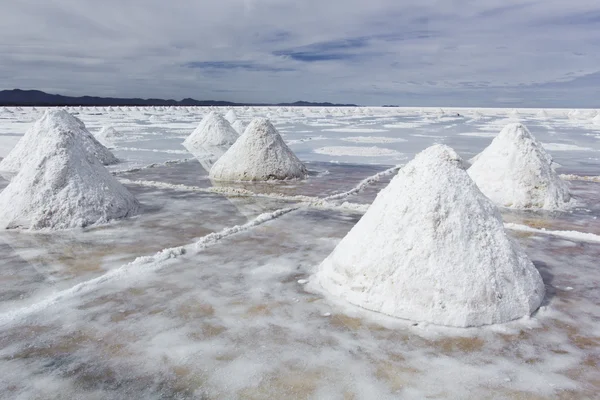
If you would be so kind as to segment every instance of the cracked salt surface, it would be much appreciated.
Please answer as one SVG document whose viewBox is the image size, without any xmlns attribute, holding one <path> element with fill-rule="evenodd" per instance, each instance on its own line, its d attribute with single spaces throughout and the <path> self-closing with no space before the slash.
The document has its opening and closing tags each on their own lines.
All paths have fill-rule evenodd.
<svg viewBox="0 0 600 400">
<path fill-rule="evenodd" d="M 145 207 L 138 217 L 95 228 L 46 234 L 0 231 L 0 398 L 100 398 L 104 399 L 267 398 L 512 398 L 516 399 L 595 398 L 600 390 L 600 296 L 599 243 L 551 234 L 556 231 L 573 231 L 600 235 L 600 182 L 569 179 L 569 188 L 578 205 L 562 212 L 501 210 L 505 222 L 528 226 L 529 231 L 508 229 L 509 235 L 519 242 L 543 276 L 547 294 L 541 309 L 530 318 L 506 324 L 475 329 L 452 329 L 388 318 L 309 292 L 303 283 L 361 217 L 362 212 L 318 207 L 315 199 L 344 193 L 329 206 L 350 202 L 368 205 L 394 175 L 384 174 L 375 180 L 366 179 L 391 168 L 396 163 L 382 157 L 376 165 L 327 163 L 310 150 L 326 146 L 344 146 L 345 133 L 319 132 L 328 139 L 300 144 L 293 148 L 310 172 L 308 179 L 299 182 L 234 184 L 217 187 L 223 193 L 210 193 L 176 186 L 204 189 L 214 187 L 197 161 L 162 163 L 193 156 L 132 150 L 116 153 L 123 161 L 109 170 L 118 171 L 156 163 L 155 167 L 115 174 Z M 416 124 L 431 116 L 418 110 L 368 109 L 351 116 L 332 109 L 330 121 L 342 126 L 344 120 L 370 121 L 369 128 L 403 122 L 420 125 L 412 130 L 427 137 L 414 137 L 402 132 L 386 131 L 386 136 L 408 139 L 393 146 L 410 157 L 442 137 L 465 158 L 482 150 L 492 139 L 460 137 L 458 133 L 475 131 L 503 118 L 508 111 L 478 110 L 486 119 L 464 122 L 445 130 L 446 120 Z M 182 125 L 193 131 L 204 111 L 193 114 L 148 110 L 148 115 L 159 114 L 162 134 L 150 143 L 132 140 L 126 146 L 133 149 L 181 149 Z M 137 110 L 115 115 L 83 109 L 78 116 L 90 127 L 110 125 L 131 138 L 155 126 Z M 545 122 L 578 146 L 598 148 L 587 128 L 550 109 Z M 599 165 L 564 151 L 552 153 L 561 174 L 600 176 Z M 536 111 L 519 110 L 519 116 L 541 142 L 555 143 L 552 132 L 535 122 Z M 322 120 L 323 113 L 299 109 L 304 115 L 290 126 L 285 140 L 301 139 L 307 122 Z M 16 121 L 29 115 L 15 111 L 16 115 L 0 121 L 0 132 L 24 132 L 29 125 Z M 237 117 L 245 120 L 277 111 L 268 108 L 236 109 Z M 356 193 L 350 190 L 366 180 L 366 185 Z M 0 190 L 9 182 L 0 177 Z M 171 131 L 165 117 L 175 121 Z M 251 196 L 242 190 L 266 195 Z"/>
</svg>

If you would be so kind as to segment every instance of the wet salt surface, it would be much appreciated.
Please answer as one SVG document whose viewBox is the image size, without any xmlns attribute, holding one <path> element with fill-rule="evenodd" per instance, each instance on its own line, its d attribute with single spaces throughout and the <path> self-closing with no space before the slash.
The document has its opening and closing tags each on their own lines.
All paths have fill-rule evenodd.
<svg viewBox="0 0 600 400">
<path fill-rule="evenodd" d="M 241 234 L 233 236 L 202 252 L 187 254 L 167 262 L 160 271 L 139 275 L 133 280 L 112 280 L 92 292 L 60 302 L 49 312 L 37 314 L 3 330 L 0 337 L 3 372 L 0 380 L 9 390 L 8 395 L 29 397 L 44 392 L 29 383 L 32 378 L 67 397 L 92 396 L 117 399 L 132 393 L 143 398 L 345 398 L 447 397 L 458 398 L 494 396 L 504 398 L 556 398 L 558 393 L 567 398 L 593 397 L 600 374 L 598 369 L 600 337 L 597 332 L 599 271 L 593 266 L 600 253 L 600 245 L 570 245 L 546 236 L 516 235 L 543 275 L 548 291 L 546 303 L 533 319 L 480 329 L 448 329 L 391 320 L 335 302 L 305 290 L 298 280 L 307 278 L 361 215 L 328 211 L 300 210 Z"/>
<path fill-rule="evenodd" d="M 260 202 L 253 199 L 228 199 L 221 195 L 160 190 L 132 185 L 127 188 L 138 198 L 143 207 L 141 215 L 102 226 L 59 232 L 44 232 L 36 233 L 13 231 L 0 231 L 0 245 L 3 249 L 0 265 L 0 311 L 6 311 L 22 301 L 30 302 L 47 294 L 67 288 L 79 282 L 93 278 L 133 260 L 140 255 L 155 253 L 165 248 L 186 244 L 198 238 L 227 227 L 242 224 L 262 213 L 272 211 L 282 207 L 285 203 L 262 198 Z"/>
<path fill-rule="evenodd" d="M 49 234 L 0 232 L 0 398 L 169 399 L 202 398 L 356 398 L 493 398 L 512 399 L 596 398 L 600 388 L 600 300 L 599 245 L 536 232 L 508 231 L 519 241 L 542 274 L 548 292 L 543 307 L 531 318 L 499 326 L 460 330 L 394 320 L 324 297 L 303 284 L 360 217 L 359 213 L 307 208 L 307 204 L 266 197 L 242 197 L 168 188 L 176 184 L 202 188 L 213 186 L 198 162 L 188 161 L 116 174 L 121 180 L 165 183 L 161 188 L 126 183 L 145 206 L 141 216 L 98 228 Z M 385 135 L 409 140 L 384 145 L 410 156 L 434 142 L 446 142 L 467 159 L 487 146 L 492 138 L 460 136 L 464 132 L 498 132 L 508 118 L 499 111 L 476 121 L 469 118 L 419 116 L 419 111 L 386 110 L 367 115 L 332 116 L 314 115 L 278 117 L 287 142 L 302 138 L 307 130 L 325 139 L 302 141 L 292 147 L 312 172 L 307 180 L 271 184 L 217 184 L 223 188 L 240 188 L 256 193 L 322 197 L 348 191 L 364 179 L 403 161 L 397 158 L 352 157 L 336 164 L 311 150 L 325 146 L 343 146 L 349 134 L 323 131 L 328 128 L 386 129 Z M 131 149 L 116 152 L 123 161 L 113 171 L 186 158 L 190 155 L 147 150 L 178 150 L 187 125 L 190 133 L 201 118 L 200 113 L 138 112 L 107 113 L 82 111 L 78 116 L 94 129 L 109 124 L 129 136 L 116 146 Z M 600 234 L 600 182 L 570 181 L 577 207 L 563 212 L 501 210 L 505 221 L 545 230 L 570 230 Z M 129 266 L 129 273 L 95 281 L 140 256 L 191 243 L 208 234 L 251 221 L 260 214 L 288 207 L 301 209 L 220 240 L 207 247 L 157 262 L 151 269 L 142 264 Z M 525 119 L 525 123 L 541 141 L 600 149 L 591 124 L 570 120 L 557 112 L 550 120 Z M 599 163 L 592 152 L 559 151 L 553 154 L 563 174 L 600 175 Z M 391 174 L 336 202 L 369 204 L 391 178 Z M 94 282 L 88 289 L 66 294 L 36 311 L 35 307 L 53 295 L 87 282 Z M 0 121 L 0 133 L 17 132 L 29 126 L 13 119 Z M 235 110 L 247 121 L 249 112 Z M 0 190 L 9 183 L 0 177 Z"/>
</svg>

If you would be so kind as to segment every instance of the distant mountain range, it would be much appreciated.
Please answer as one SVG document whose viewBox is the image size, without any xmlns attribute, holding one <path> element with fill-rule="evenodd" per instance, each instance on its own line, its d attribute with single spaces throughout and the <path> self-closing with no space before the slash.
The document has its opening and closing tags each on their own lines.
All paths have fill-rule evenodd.
<svg viewBox="0 0 600 400">
<path fill-rule="evenodd" d="M 15 89 L 0 91 L 0 106 L 281 106 L 292 107 L 296 106 L 309 107 L 313 106 L 322 107 L 356 107 L 356 104 L 335 104 L 327 102 L 322 103 L 301 101 L 290 103 L 263 104 L 261 103 L 237 103 L 224 101 L 206 100 L 198 100 L 187 98 L 180 101 L 174 100 L 130 98 L 111 98 L 87 96 L 79 97 L 74 97 L 51 94 L 36 90 L 26 90 Z"/>
</svg>

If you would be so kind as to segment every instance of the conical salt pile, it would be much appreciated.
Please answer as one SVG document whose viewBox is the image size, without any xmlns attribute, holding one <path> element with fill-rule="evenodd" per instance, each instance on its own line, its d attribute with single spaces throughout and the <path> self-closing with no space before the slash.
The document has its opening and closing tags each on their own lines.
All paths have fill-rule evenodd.
<svg viewBox="0 0 600 400">
<path fill-rule="evenodd" d="M 112 127 L 108 126 L 109 127 L 103 127 L 96 135 L 97 140 L 105 146 L 113 146 L 115 139 L 123 137 L 123 134 Z"/>
<path fill-rule="evenodd" d="M 206 115 L 194 131 L 183 143 L 184 147 L 197 158 L 206 171 L 210 171 L 213 165 L 231 146 L 238 139 L 239 135 L 226 119 L 216 112 L 212 111 Z"/>
<path fill-rule="evenodd" d="M 506 125 L 492 143 L 477 156 L 468 172 L 484 194 L 497 204 L 505 207 L 520 208 L 540 208 L 552 210 L 562 208 L 571 199 L 566 182 L 562 181 L 551 165 L 552 159 L 542 146 L 533 136 L 525 126 L 519 123 Z"/>
<path fill-rule="evenodd" d="M 92 153 L 86 149 L 85 136 L 80 133 L 78 121 L 66 112 L 55 111 L 46 114 L 43 119 L 44 134 L 38 136 L 39 143 L 30 150 L 31 154 L 23 165 L 20 171 L 0 194 L 0 228 L 61 229 L 82 227 L 134 215 L 140 206 L 134 196 L 113 177 Z"/>
<path fill-rule="evenodd" d="M 385 189 L 381 191 L 366 213 L 321 265 L 313 280 L 329 292 L 363 308 L 400 318 L 448 326 L 465 327 L 507 322 L 530 314 L 538 308 L 544 296 L 544 285 L 539 273 L 518 245 L 507 236 L 498 210 L 480 191 L 461 166 L 462 161 L 452 149 L 443 145 L 434 145 L 419 154 L 401 170 Z"/>
<path fill-rule="evenodd" d="M 237 116 L 234 110 L 232 109 L 231 109 L 226 113 L 224 118 L 230 123 L 232 123 L 237 120 Z"/>
<path fill-rule="evenodd" d="M 81 136 L 81 142 L 86 152 L 95 157 L 104 165 L 116 164 L 119 160 L 89 132 L 82 121 L 63 110 L 54 109 L 45 111 L 44 115 L 33 125 L 19 141 L 13 149 L 0 164 L 0 171 L 5 171 L 14 173 L 18 172 L 27 161 L 36 148 L 41 145 L 50 130 L 57 129 L 70 129 L 73 134 Z M 63 124 L 59 126 L 54 122 L 58 119 L 68 121 L 68 124 Z"/>
<path fill-rule="evenodd" d="M 210 172 L 210 177 L 217 180 L 232 181 L 255 181 L 293 179 L 306 177 L 307 171 L 303 164 L 287 146 L 275 128 L 267 118 L 256 118 L 249 124 L 244 133 L 228 151 L 215 163 Z"/>
<path fill-rule="evenodd" d="M 592 122 L 597 125 L 600 125 L 600 113 L 596 115 L 596 116 L 592 118 Z"/>
<path fill-rule="evenodd" d="M 221 115 L 213 111 L 206 115 L 194 131 L 182 144 L 193 154 L 197 147 L 216 146 L 229 147 L 236 141 L 239 136 L 237 132 L 232 128 L 228 121 L 224 119 Z"/>
<path fill-rule="evenodd" d="M 231 125 L 236 131 L 240 135 L 242 135 L 244 133 L 246 126 L 243 121 L 239 120 L 235 120 Z"/>
</svg>

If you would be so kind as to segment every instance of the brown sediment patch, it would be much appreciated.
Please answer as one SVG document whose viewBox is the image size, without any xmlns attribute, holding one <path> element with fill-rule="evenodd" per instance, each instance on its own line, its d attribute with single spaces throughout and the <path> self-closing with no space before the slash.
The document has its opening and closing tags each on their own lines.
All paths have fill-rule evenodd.
<svg viewBox="0 0 600 400">
<path fill-rule="evenodd" d="M 320 381 L 327 372 L 323 369 L 316 368 L 304 370 L 286 370 L 271 374 L 262 378 L 257 386 L 244 388 L 238 392 L 236 398 L 248 400 L 269 399 L 304 399 L 309 398 L 314 395 Z"/>
<path fill-rule="evenodd" d="M 450 354 L 459 352 L 466 353 L 470 353 L 480 351 L 484 347 L 485 343 L 480 337 L 447 337 L 428 342 L 428 344 L 444 354 Z"/>
<path fill-rule="evenodd" d="M 23 326 L 18 326 L 14 327 L 9 330 L 5 331 L 0 337 L 0 348 L 8 347 L 12 343 L 19 341 L 26 341 L 31 342 L 36 338 L 51 331 L 55 329 L 54 327 L 46 325 L 25 325 Z"/>
<path fill-rule="evenodd" d="M 215 337 L 220 335 L 228 329 L 223 326 L 207 323 L 203 323 L 200 328 L 200 330 L 196 330 L 187 334 L 192 340 L 201 341 Z"/>
<path fill-rule="evenodd" d="M 200 319 L 213 316 L 215 312 L 212 305 L 200 302 L 187 301 L 183 304 L 179 305 L 176 309 L 176 314 L 187 321 Z"/>
<path fill-rule="evenodd" d="M 400 391 L 414 381 L 416 375 L 420 374 L 421 371 L 415 368 L 387 361 L 380 361 L 375 364 L 376 371 L 375 376 L 380 380 L 386 383 L 387 386 L 394 392 Z"/>
<path fill-rule="evenodd" d="M 215 355 L 215 360 L 221 361 L 225 361 L 227 362 L 235 360 L 238 356 L 239 358 L 239 354 L 232 352 L 225 352 L 227 353 L 220 354 L 216 356 Z"/>
<path fill-rule="evenodd" d="M 526 225 L 532 228 L 539 229 L 551 229 L 555 226 L 557 226 L 555 224 L 552 220 L 539 218 L 526 218 L 528 219 L 523 219 L 521 220 L 521 224 Z"/>
<path fill-rule="evenodd" d="M 168 379 L 166 386 L 168 386 L 161 391 L 168 393 L 173 398 L 192 398 L 195 392 L 206 385 L 206 378 L 202 372 L 194 369 L 192 367 L 185 365 L 174 365 L 166 375 L 171 375 L 172 379 Z"/>
<path fill-rule="evenodd" d="M 287 303 L 277 301 L 270 303 L 266 303 L 254 305 L 249 307 L 244 314 L 244 317 L 249 318 L 261 316 L 268 316 L 272 315 L 272 311 L 283 306 L 287 305 Z"/>
<path fill-rule="evenodd" d="M 363 325 L 363 321 L 361 319 L 348 316 L 344 314 L 333 314 L 329 319 L 330 324 L 334 327 L 338 329 L 343 329 L 353 331 L 360 329 Z"/>
<path fill-rule="evenodd" d="M 518 400 L 567 400 L 584 399 L 587 397 L 578 397 L 577 392 L 571 391 L 557 391 L 550 395 L 543 395 L 531 392 L 515 390 L 507 388 L 490 387 L 488 392 L 490 393 L 479 398 L 489 400 L 495 399 Z"/>
<path fill-rule="evenodd" d="M 510 235 L 518 239 L 524 239 L 529 238 L 535 235 L 535 233 L 533 232 L 522 231 L 516 230 L 509 230 Z"/>
</svg>

